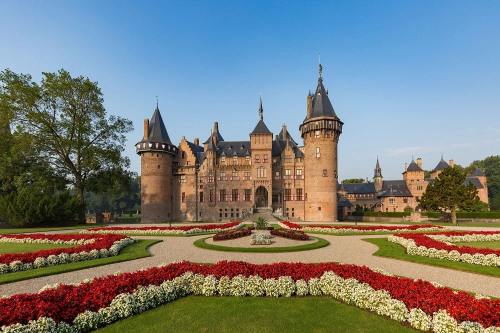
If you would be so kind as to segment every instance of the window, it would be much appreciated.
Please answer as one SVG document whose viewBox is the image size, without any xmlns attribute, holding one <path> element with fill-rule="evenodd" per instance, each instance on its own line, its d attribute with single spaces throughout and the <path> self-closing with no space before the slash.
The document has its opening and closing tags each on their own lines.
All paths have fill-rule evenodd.
<svg viewBox="0 0 500 333">
<path fill-rule="evenodd" d="M 214 192 L 215 191 L 211 190 L 209 192 L 209 202 L 213 202 L 214 200 Z"/>
<path fill-rule="evenodd" d="M 227 190 L 224 189 L 220 190 L 220 196 L 219 201 L 224 202 L 226 201 L 226 191 Z"/>
<path fill-rule="evenodd" d="M 316 158 L 320 158 L 321 154 L 320 156 L 320 147 L 316 147 Z"/>
<path fill-rule="evenodd" d="M 220 158 L 222 159 L 220 161 L 222 162 L 220 163 L 224 165 L 226 161 L 225 162 L 225 157 L 224 156 Z"/>
<path fill-rule="evenodd" d="M 159 165 L 158 163 L 157 168 L 160 169 L 160 164 Z"/>
<path fill-rule="evenodd" d="M 183 150 L 181 153 L 181 158 L 184 159 L 185 159 L 185 153 Z"/>
<path fill-rule="evenodd" d="M 255 161 L 256 163 L 260 163 L 260 155 L 255 155 Z"/>
<path fill-rule="evenodd" d="M 284 189 L 284 200 L 286 201 L 290 201 L 291 199 L 291 189 Z"/>
<path fill-rule="evenodd" d="M 232 174 L 232 180 L 238 180 L 238 173 L 237 171 L 233 171 Z"/>
<path fill-rule="evenodd" d="M 266 169 L 262 166 L 257 169 L 257 178 L 265 178 L 266 176 Z"/>
<path fill-rule="evenodd" d="M 250 164 L 250 156 L 246 156 L 245 159 L 247 165 Z"/>
<path fill-rule="evenodd" d="M 280 179 L 280 172 L 278 171 L 276 172 L 275 173 L 275 179 Z"/>
<path fill-rule="evenodd" d="M 417 185 L 417 189 L 418 191 L 422 191 L 423 190 L 423 186 L 419 185 Z"/>
<path fill-rule="evenodd" d="M 203 203 L 204 201 L 204 195 L 202 190 L 200 193 L 199 191 L 199 199 L 200 203 Z"/>
<path fill-rule="evenodd" d="M 391 198 L 393 197 L 389 198 L 389 204 L 394 205 L 396 201 L 395 198 Z"/>
<path fill-rule="evenodd" d="M 408 203 L 408 199 L 406 198 L 404 198 L 403 201 L 404 203 Z"/>
<path fill-rule="evenodd" d="M 181 183 L 185 183 L 186 181 L 186 176 L 185 175 L 181 175 L 179 179 L 180 184 Z"/>
<path fill-rule="evenodd" d="M 250 201 L 251 199 L 251 189 L 245 189 L 244 192 L 244 200 L 246 201 Z"/>
<path fill-rule="evenodd" d="M 321 211 L 321 206 L 319 206 L 318 209 L 318 211 Z"/>
<path fill-rule="evenodd" d="M 250 180 L 251 178 L 251 173 L 249 171 L 245 171 L 247 172 L 244 172 L 244 180 Z"/>
<path fill-rule="evenodd" d="M 320 137 L 320 132 L 321 131 L 317 130 L 315 132 L 315 137 L 318 138 Z"/>
<path fill-rule="evenodd" d="M 238 201 L 239 198 L 238 193 L 238 189 L 233 189 L 232 192 L 232 201 Z"/>
<path fill-rule="evenodd" d="M 181 202 L 184 203 L 185 203 L 185 192 L 182 192 L 181 197 Z"/>
<path fill-rule="evenodd" d="M 296 191 L 296 200 L 302 201 L 303 199 L 303 192 L 302 188 L 297 188 Z"/>
<path fill-rule="evenodd" d="M 238 163 L 238 158 L 239 157 L 235 156 L 233 158 L 233 165 L 237 165 Z"/>
<path fill-rule="evenodd" d="M 214 181 L 214 177 L 215 176 L 211 175 L 208 177 L 208 182 L 211 183 L 215 182 Z"/>
<path fill-rule="evenodd" d="M 220 174 L 220 178 L 218 179 L 222 180 L 226 180 L 226 176 L 224 171 L 221 171 Z"/>
<path fill-rule="evenodd" d="M 291 170 L 289 169 L 285 169 L 285 177 L 283 178 L 288 179 L 289 179 L 291 174 Z"/>
<path fill-rule="evenodd" d="M 323 177 L 327 177 L 327 169 L 323 169 L 322 174 Z"/>
<path fill-rule="evenodd" d="M 296 169 L 296 179 L 302 179 L 302 171 L 304 170 L 300 169 Z"/>
<path fill-rule="evenodd" d="M 263 156 L 263 163 L 266 163 L 268 159 L 268 155 L 266 154 L 264 155 Z"/>
</svg>

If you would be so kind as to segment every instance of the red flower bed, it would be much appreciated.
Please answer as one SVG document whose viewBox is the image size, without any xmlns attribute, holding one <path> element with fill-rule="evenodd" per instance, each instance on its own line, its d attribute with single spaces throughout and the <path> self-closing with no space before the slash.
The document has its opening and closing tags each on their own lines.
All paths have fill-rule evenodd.
<svg viewBox="0 0 500 333">
<path fill-rule="evenodd" d="M 341 225 L 343 226 L 335 225 L 323 225 L 319 224 L 317 225 L 313 224 L 303 225 L 298 224 L 287 221 L 284 221 L 283 224 L 289 228 L 294 229 L 313 228 L 336 229 L 351 229 L 354 231 L 358 230 L 361 231 L 371 231 L 384 230 L 388 231 L 409 230 L 416 230 L 424 228 L 443 228 L 440 226 L 436 226 L 431 224 L 427 224 L 404 226 L 386 226 L 382 225 L 368 226 L 363 226 Z"/>
<path fill-rule="evenodd" d="M 216 241 L 221 241 L 226 240 L 239 238 L 252 235 L 251 234 L 251 230 L 244 228 L 245 229 L 232 230 L 218 233 L 213 236 L 213 240 Z"/>
<path fill-rule="evenodd" d="M 56 288 L 33 294 L 20 294 L 0 299 L 0 325 L 8 325 L 16 323 L 25 323 L 43 316 L 51 317 L 57 322 L 62 321 L 71 322 L 78 314 L 87 310 L 96 311 L 109 305 L 119 293 L 133 292 L 138 286 L 157 285 L 181 275 L 188 271 L 205 275 L 211 274 L 219 278 L 223 276 L 233 277 L 240 274 L 245 276 L 258 275 L 264 278 L 277 278 L 281 276 L 290 276 L 293 280 L 317 278 L 327 271 L 332 271 L 343 278 L 352 278 L 368 284 L 375 289 L 388 291 L 392 297 L 405 303 L 408 308 L 420 308 L 429 315 L 443 308 L 458 321 L 477 321 L 485 327 L 500 325 L 500 300 L 478 299 L 468 293 L 444 287 L 435 287 L 430 282 L 386 275 L 375 272 L 364 266 L 330 263 L 309 264 L 301 263 L 280 263 L 259 265 L 242 262 L 228 262 L 224 261 L 213 265 L 184 262 L 170 264 L 166 266 L 150 268 L 146 270 L 97 278 L 90 282 L 79 285 L 62 285 Z"/>
<path fill-rule="evenodd" d="M 450 251 L 455 250 L 462 254 L 467 253 L 473 255 L 478 253 L 486 255 L 493 254 L 500 255 L 500 250 L 496 249 L 480 248 L 467 246 L 449 245 L 442 241 L 434 239 L 425 234 L 411 233 L 407 233 L 403 234 L 396 234 L 395 236 L 413 240 L 417 246 L 424 246 L 428 248 L 433 248 L 439 250 L 443 250 Z M 497 234 L 500 232 L 494 231 L 489 232 L 487 231 L 476 231 L 472 232 L 445 232 L 434 234 L 433 235 L 453 236 L 476 235 L 490 235 Z"/>
<path fill-rule="evenodd" d="M 62 253 L 73 254 L 71 253 L 88 252 L 95 250 L 108 249 L 117 241 L 127 238 L 127 236 L 121 235 L 115 235 L 105 234 L 99 235 L 77 234 L 55 234 L 51 235 L 47 234 L 18 234 L 16 235 L 0 235 L 0 241 L 1 243 L 1 237 L 21 239 L 42 239 L 70 241 L 73 240 L 94 240 L 94 242 L 66 248 L 58 248 L 21 253 L 4 254 L 0 255 L 0 264 L 8 264 L 14 261 L 19 261 L 27 263 L 32 262 L 38 257 L 47 257 L 51 255 L 58 255 Z"/>
<path fill-rule="evenodd" d="M 172 231 L 188 231 L 194 229 L 199 229 L 207 231 L 215 229 L 223 229 L 235 227 L 239 225 L 239 222 L 228 222 L 230 223 L 216 224 L 195 225 L 183 226 L 153 226 L 131 227 L 103 227 L 87 229 L 90 231 L 105 231 L 114 230 L 118 231 L 149 230 Z"/>
<path fill-rule="evenodd" d="M 297 240 L 310 240 L 310 238 L 308 235 L 301 231 L 288 229 L 274 229 L 270 231 L 271 235 Z"/>
</svg>

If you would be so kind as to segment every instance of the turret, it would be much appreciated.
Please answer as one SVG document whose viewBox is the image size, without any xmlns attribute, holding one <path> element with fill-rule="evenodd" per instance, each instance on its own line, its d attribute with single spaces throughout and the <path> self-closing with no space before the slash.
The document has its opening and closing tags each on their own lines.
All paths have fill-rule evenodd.
<svg viewBox="0 0 500 333">
<path fill-rule="evenodd" d="M 336 221 L 337 217 L 337 145 L 342 129 L 343 122 L 338 118 L 328 97 L 328 93 L 323 84 L 322 66 L 320 63 L 318 82 L 314 95 L 309 94 L 307 98 L 307 108 L 306 117 L 299 128 L 304 141 L 305 189 L 306 200 L 304 220 L 321 222 Z"/>
<path fill-rule="evenodd" d="M 168 221 L 172 219 L 172 201 L 173 197 L 172 188 L 172 182 L 173 174 L 172 167 L 174 156 L 178 153 L 178 148 L 172 144 L 164 124 L 161 114 L 157 105 L 151 119 L 145 119 L 144 124 L 144 135 L 142 140 L 136 144 L 136 152 L 141 156 L 141 209 L 142 215 L 141 222 L 157 222 Z"/>
<path fill-rule="evenodd" d="M 379 161 L 378 156 L 377 158 L 376 165 L 374 171 L 374 175 L 373 179 L 376 193 L 377 192 L 379 192 L 382 190 L 383 184 L 383 179 L 382 172 Z"/>
</svg>

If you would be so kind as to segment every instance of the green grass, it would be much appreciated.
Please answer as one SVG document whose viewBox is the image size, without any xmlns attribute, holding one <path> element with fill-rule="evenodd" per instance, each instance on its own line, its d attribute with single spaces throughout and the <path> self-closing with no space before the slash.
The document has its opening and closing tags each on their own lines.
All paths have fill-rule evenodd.
<svg viewBox="0 0 500 333">
<path fill-rule="evenodd" d="M 359 221 L 359 223 L 375 225 L 394 224 L 403 224 L 407 225 L 412 224 L 430 224 L 438 226 L 444 226 L 453 227 L 454 225 L 450 223 L 431 221 L 422 221 L 417 223 L 404 221 L 402 220 L 395 222 L 390 221 L 374 222 L 365 222 Z M 458 221 L 458 226 L 463 227 L 495 227 L 500 228 L 500 220 L 496 219 L 491 221 L 485 222 Z M 354 223 L 354 221 L 344 221 L 344 223 L 335 223 L 335 225 L 346 225 L 346 223 Z"/>
<path fill-rule="evenodd" d="M 454 243 L 455 245 L 464 246 L 468 246 L 480 248 L 499 249 L 500 249 L 500 241 L 483 241 L 481 242 L 478 241 L 474 242 L 460 242 Z"/>
<path fill-rule="evenodd" d="M 373 254 L 377 256 L 385 257 L 422 264 L 441 267 L 463 271 L 487 275 L 496 277 L 500 277 L 500 268 L 495 267 L 476 265 L 463 262 L 456 262 L 448 260 L 424 257 L 423 256 L 411 255 L 407 254 L 405 248 L 399 244 L 393 243 L 384 238 L 373 238 L 369 239 L 362 239 L 379 247 L 378 251 Z"/>
<path fill-rule="evenodd" d="M 69 226 L 49 227 L 43 227 L 21 228 L 0 228 L 0 234 L 9 234 L 30 233 L 34 233 L 52 231 L 72 230 L 85 229 L 95 227 L 101 227 L 105 224 L 90 224 L 88 225 L 73 225 Z"/>
<path fill-rule="evenodd" d="M 67 272 L 114 263 L 126 261 L 150 256 L 148 248 L 152 245 L 162 241 L 160 240 L 139 240 L 134 243 L 126 247 L 116 256 L 91 260 L 51 266 L 25 271 L 9 273 L 0 275 L 0 284 L 2 284 L 39 277 Z"/>
<path fill-rule="evenodd" d="M 330 244 L 327 240 L 320 238 L 316 237 L 314 238 L 318 240 L 315 242 L 301 245 L 284 247 L 267 247 L 264 245 L 250 245 L 250 243 L 248 247 L 233 247 L 211 244 L 206 243 L 205 240 L 211 237 L 207 237 L 205 238 L 199 239 L 194 242 L 194 246 L 201 248 L 211 250 L 230 252 L 241 252 L 264 253 L 272 253 L 293 252 L 313 250 L 327 246 Z"/>
<path fill-rule="evenodd" d="M 23 243 L 17 243 L 1 242 L 0 240 L 0 254 L 13 253 L 33 252 L 35 251 L 51 249 L 65 247 L 71 247 L 71 245 L 51 244 L 45 244 Z"/>
<path fill-rule="evenodd" d="M 221 297 L 189 296 L 133 317 L 122 320 L 94 332 L 97 333 L 113 333 L 130 332 L 153 333 L 183 332 L 252 333 L 270 333 L 285 332 L 289 333 L 320 332 L 378 333 L 385 332 L 418 332 L 393 320 L 336 301 L 332 298 L 324 297 L 307 297 L 277 298 L 255 297 Z"/>
</svg>

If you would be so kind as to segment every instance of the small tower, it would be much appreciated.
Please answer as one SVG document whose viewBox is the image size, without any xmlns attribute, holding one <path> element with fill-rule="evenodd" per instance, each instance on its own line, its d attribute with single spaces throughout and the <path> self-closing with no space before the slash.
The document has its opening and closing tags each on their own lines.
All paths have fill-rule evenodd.
<svg viewBox="0 0 500 333">
<path fill-rule="evenodd" d="M 377 158 L 376 165 L 374 171 L 374 175 L 373 179 L 376 193 L 377 192 L 379 192 L 382 190 L 383 184 L 383 180 L 382 171 L 380 166 L 378 156 Z"/>
<path fill-rule="evenodd" d="M 259 120 L 255 128 L 250 134 L 250 142 L 252 162 L 252 176 L 254 188 L 254 206 L 257 208 L 270 208 L 272 204 L 272 143 L 273 135 L 264 122 L 263 115 L 264 110 L 263 109 L 262 99 L 260 99 L 258 112 L 259 116 Z"/>
<path fill-rule="evenodd" d="M 323 84 L 322 66 L 320 63 L 318 82 L 314 95 L 309 93 L 307 97 L 307 110 L 306 117 L 299 128 L 304 141 L 305 191 L 306 199 L 304 220 L 309 221 L 327 222 L 337 220 L 337 186 L 338 182 L 337 163 L 337 147 L 343 123 L 337 116 L 329 99 L 328 93 Z"/>
<path fill-rule="evenodd" d="M 430 179 L 436 179 L 442 171 L 450 166 L 444 159 L 442 154 L 441 156 L 441 159 L 434 169 L 432 170 Z"/>
<path fill-rule="evenodd" d="M 172 144 L 166 129 L 157 104 L 157 106 L 150 120 L 145 118 L 144 125 L 144 136 L 142 140 L 136 144 L 136 152 L 141 156 L 141 209 L 142 215 L 141 222 L 159 222 L 168 221 L 173 218 L 172 209 L 173 192 L 172 187 L 173 172 L 172 168 L 173 160 L 179 149 Z"/>
</svg>

